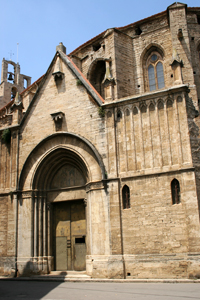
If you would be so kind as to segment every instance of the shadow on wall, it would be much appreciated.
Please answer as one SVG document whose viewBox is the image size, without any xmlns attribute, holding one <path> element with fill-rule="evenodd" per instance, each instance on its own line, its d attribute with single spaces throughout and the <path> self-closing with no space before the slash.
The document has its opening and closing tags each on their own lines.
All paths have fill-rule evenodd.
<svg viewBox="0 0 200 300">
<path fill-rule="evenodd" d="M 45 263 L 41 261 L 34 261 L 34 262 L 30 260 L 25 264 L 26 265 L 18 263 L 17 277 L 30 277 L 36 275 L 44 275 L 49 274 L 49 268 L 48 263 L 46 260 Z M 54 261 L 51 261 L 51 265 L 53 262 Z"/>
<path fill-rule="evenodd" d="M 53 269 L 53 263 L 54 265 L 53 259 L 47 263 L 45 260 L 46 263 L 42 263 L 42 261 L 29 261 L 24 265 L 18 263 L 17 277 L 33 277 L 39 275 L 43 276 L 47 276 L 50 272 L 49 273 L 49 268 Z M 67 276 L 67 271 L 59 271 L 55 274 L 53 275 L 54 277 L 57 276 L 59 277 L 59 281 L 64 281 L 66 274 Z M 48 266 L 48 263 L 52 264 L 50 265 L 52 266 Z M 52 275 L 48 275 L 51 276 L 53 276 Z"/>
</svg>

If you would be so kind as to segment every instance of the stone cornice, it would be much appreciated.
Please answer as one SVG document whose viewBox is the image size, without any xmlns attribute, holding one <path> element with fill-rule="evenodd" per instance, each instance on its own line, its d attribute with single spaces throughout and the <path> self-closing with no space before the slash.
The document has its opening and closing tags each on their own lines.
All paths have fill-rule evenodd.
<svg viewBox="0 0 200 300">
<path fill-rule="evenodd" d="M 111 102 L 112 103 L 106 103 L 101 105 L 105 108 L 107 108 L 112 107 L 117 105 L 118 104 L 125 104 L 129 102 L 139 102 L 147 100 L 149 100 L 157 98 L 162 98 L 168 96 L 169 96 L 172 94 L 184 92 L 189 92 L 189 86 L 187 85 L 178 85 L 166 89 L 158 90 L 137 95 L 131 96 L 124 98 L 119 99 Z"/>
</svg>

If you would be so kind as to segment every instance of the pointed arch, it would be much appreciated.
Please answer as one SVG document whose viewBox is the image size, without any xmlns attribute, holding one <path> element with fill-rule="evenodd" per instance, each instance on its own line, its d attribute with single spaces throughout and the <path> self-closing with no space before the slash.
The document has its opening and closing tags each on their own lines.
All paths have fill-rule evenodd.
<svg viewBox="0 0 200 300">
<path fill-rule="evenodd" d="M 168 108 L 173 106 L 173 101 L 170 99 L 168 99 L 166 104 L 167 108 Z"/>
<path fill-rule="evenodd" d="M 159 100 L 157 106 L 159 110 L 164 109 L 164 104 L 162 100 Z"/>
<path fill-rule="evenodd" d="M 141 113 L 146 113 L 147 111 L 147 106 L 144 104 L 140 107 Z"/>
<path fill-rule="evenodd" d="M 38 144 L 32 151 L 27 158 L 22 168 L 21 173 L 19 178 L 18 189 L 23 190 L 24 188 L 29 189 L 35 188 L 39 184 L 40 186 L 40 178 L 44 178 L 47 177 L 44 172 L 44 171 L 47 166 L 47 172 L 49 172 L 49 168 L 51 168 L 52 162 L 60 161 L 60 167 L 62 164 L 62 159 L 67 163 L 71 164 L 70 157 L 71 157 L 75 166 L 85 177 L 89 181 L 101 180 L 105 178 L 105 168 L 102 159 L 100 155 L 94 146 L 86 139 L 76 134 L 69 133 L 65 132 L 59 132 L 51 135 L 47 137 Z M 46 187 L 46 181 L 44 181 L 43 187 Z M 91 170 L 91 165 L 93 166 Z"/>
<path fill-rule="evenodd" d="M 155 110 L 155 106 L 154 103 L 151 102 L 149 106 L 149 111 L 154 111 Z"/>
<path fill-rule="evenodd" d="M 133 109 L 133 115 L 137 115 L 138 113 L 138 109 L 139 108 L 135 107 Z"/>
<path fill-rule="evenodd" d="M 125 115 L 128 116 L 130 115 L 130 110 L 127 108 L 125 112 Z"/>
<path fill-rule="evenodd" d="M 117 111 L 117 121 L 119 122 L 122 118 L 122 112 L 119 108 Z"/>
<path fill-rule="evenodd" d="M 160 46 L 160 45 L 155 44 L 151 44 L 146 48 L 141 56 L 141 60 L 143 72 L 144 80 L 145 91 L 153 91 L 159 89 L 161 89 L 165 87 L 164 73 L 164 51 Z"/>
<path fill-rule="evenodd" d="M 106 63 L 104 58 L 97 58 L 99 59 L 95 59 L 90 66 L 89 69 L 87 76 L 87 77 L 90 82 L 101 96 L 104 98 L 104 93 L 103 80 L 105 76 L 106 70 Z"/>
</svg>

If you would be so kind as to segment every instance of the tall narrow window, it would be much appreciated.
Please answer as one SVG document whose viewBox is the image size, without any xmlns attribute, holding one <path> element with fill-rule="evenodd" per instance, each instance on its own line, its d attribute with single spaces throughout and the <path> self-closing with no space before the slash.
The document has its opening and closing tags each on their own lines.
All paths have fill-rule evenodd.
<svg viewBox="0 0 200 300">
<path fill-rule="evenodd" d="M 160 89 L 164 87 L 165 86 L 164 79 L 163 66 L 161 62 L 158 62 L 158 64 L 156 66 L 157 77 L 158 89 Z"/>
<path fill-rule="evenodd" d="M 160 51 L 162 50 L 157 50 L 156 47 L 152 47 L 145 56 L 144 61 L 145 78 L 145 82 L 146 90 L 153 91 L 159 89 L 161 89 L 165 87 L 164 74 L 163 57 L 163 53 Z"/>
<path fill-rule="evenodd" d="M 130 208 L 130 191 L 128 186 L 126 185 L 125 185 L 122 190 L 123 206 L 124 209 L 126 209 Z"/>
<path fill-rule="evenodd" d="M 180 202 L 180 185 L 178 180 L 177 179 L 173 179 L 171 183 L 171 188 L 172 200 L 172 204 L 179 204 Z"/>
<path fill-rule="evenodd" d="M 151 64 L 148 68 L 149 83 L 149 87 L 150 91 L 152 91 L 156 89 L 155 75 L 154 68 Z"/>
</svg>

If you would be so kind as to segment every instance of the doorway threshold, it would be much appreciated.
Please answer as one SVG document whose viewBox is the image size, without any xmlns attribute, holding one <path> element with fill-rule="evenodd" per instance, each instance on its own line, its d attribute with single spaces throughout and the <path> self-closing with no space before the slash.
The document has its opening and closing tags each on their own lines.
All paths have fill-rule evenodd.
<svg viewBox="0 0 200 300">
<path fill-rule="evenodd" d="M 44 276 L 53 277 L 70 278 L 92 278 L 86 274 L 86 271 L 51 271 L 51 273 L 47 275 Z"/>
</svg>

